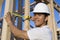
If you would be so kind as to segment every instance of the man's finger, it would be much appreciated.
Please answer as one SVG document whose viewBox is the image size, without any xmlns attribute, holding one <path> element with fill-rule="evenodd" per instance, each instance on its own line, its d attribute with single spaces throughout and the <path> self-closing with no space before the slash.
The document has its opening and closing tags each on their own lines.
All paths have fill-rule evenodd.
<svg viewBox="0 0 60 40">
<path fill-rule="evenodd" d="M 10 17 L 11 17 L 11 13 L 9 12 L 6 14 Z"/>
</svg>

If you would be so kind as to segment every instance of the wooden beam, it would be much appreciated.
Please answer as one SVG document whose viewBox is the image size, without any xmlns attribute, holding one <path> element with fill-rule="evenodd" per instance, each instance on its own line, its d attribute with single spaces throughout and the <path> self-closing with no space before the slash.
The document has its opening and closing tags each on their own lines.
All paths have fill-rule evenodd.
<svg viewBox="0 0 60 40">
<path fill-rule="evenodd" d="M 4 0 L 0 0 L 0 18 L 1 16 L 2 5 Z"/>
<path fill-rule="evenodd" d="M 0 0 L 0 11 L 1 13 L 2 4 L 4 0 Z"/>
<path fill-rule="evenodd" d="M 25 0 L 25 7 L 24 14 L 25 12 L 24 16 L 30 16 L 30 0 Z M 30 24 L 29 20 L 25 20 L 24 23 L 24 30 L 26 31 L 30 29 Z M 25 38 L 24 40 L 26 40 Z"/>
<path fill-rule="evenodd" d="M 7 23 L 5 19 L 5 18 L 3 18 L 3 24 L 2 31 L 2 35 L 1 40 L 10 40 L 10 36 L 11 34 L 10 29 L 7 25 Z M 7 12 L 12 10 L 12 7 L 13 3 L 12 5 L 13 0 L 6 0 L 5 8 L 4 15 L 4 17 L 5 17 L 5 16 L 7 13 Z"/>
<path fill-rule="evenodd" d="M 53 7 L 59 12 L 60 12 L 60 6 L 58 5 L 54 2 L 53 1 L 54 5 Z M 35 1 L 29 5 L 31 6 L 30 11 L 33 11 L 34 5 L 36 5 L 37 2 Z M 26 7 L 23 7 L 23 11 L 24 9 Z M 57 5 L 57 6 L 56 7 L 56 5 Z M 24 14 L 24 11 L 23 12 Z"/>
<path fill-rule="evenodd" d="M 11 1 L 13 2 L 12 8 L 11 12 L 15 12 L 16 10 L 16 0 Z M 16 21 L 14 14 L 12 17 L 12 22 L 15 26 L 15 19 Z M 15 38 L 13 34 L 11 32 L 11 40 L 15 40 Z"/>
<path fill-rule="evenodd" d="M 30 0 L 25 0 L 25 12 L 24 16 L 30 16 Z M 29 20 L 25 20 L 24 23 L 24 30 L 29 30 L 30 28 L 30 24 Z"/>
<path fill-rule="evenodd" d="M 23 4 L 22 0 L 18 0 L 18 14 L 21 15 L 22 15 L 22 2 Z M 22 30 L 22 19 L 23 18 L 19 17 L 18 18 L 17 28 L 20 30 Z M 16 38 L 16 40 L 24 40 L 21 38 Z"/>
<path fill-rule="evenodd" d="M 48 5 L 50 9 L 51 14 L 50 15 L 48 19 L 48 23 L 50 28 L 51 28 L 52 32 L 52 37 L 53 39 L 51 40 L 57 40 L 57 28 L 54 15 L 54 11 L 53 0 L 50 0 L 50 3 Z"/>
<path fill-rule="evenodd" d="M 1 5 L 2 4 L 4 0 L 0 0 L 0 7 Z"/>
<path fill-rule="evenodd" d="M 47 4 L 51 1 L 49 0 L 35 0 L 37 3 L 42 2 L 46 3 Z"/>
<path fill-rule="evenodd" d="M 18 14 L 22 15 L 22 0 L 18 0 Z M 18 23 L 17 28 L 22 30 L 22 18 L 20 17 L 18 17 Z"/>
<path fill-rule="evenodd" d="M 60 6 L 55 3 L 57 2 L 53 1 L 54 7 L 59 13 L 60 11 Z M 36 5 L 36 4 L 38 0 L 34 1 L 31 5 L 30 3 L 30 6 Z M 32 8 L 29 10 L 32 11 L 34 9 Z M 47 0 L 45 0 L 45 1 L 46 1 Z M 45 2 L 44 1 L 44 3 L 45 3 Z"/>
<path fill-rule="evenodd" d="M 59 13 L 60 11 L 60 6 L 55 3 L 57 2 L 54 2 L 54 7 Z"/>
</svg>

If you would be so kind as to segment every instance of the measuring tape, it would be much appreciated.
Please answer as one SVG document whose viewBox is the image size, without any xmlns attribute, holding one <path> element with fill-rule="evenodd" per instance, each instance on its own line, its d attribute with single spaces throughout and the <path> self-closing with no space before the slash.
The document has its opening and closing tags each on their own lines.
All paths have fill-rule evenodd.
<svg viewBox="0 0 60 40">
<path fill-rule="evenodd" d="M 26 21 L 26 19 L 30 19 L 32 17 L 28 16 L 23 16 L 17 13 L 10 12 L 12 16 L 13 15 L 19 17 L 21 17 L 25 19 Z"/>
</svg>

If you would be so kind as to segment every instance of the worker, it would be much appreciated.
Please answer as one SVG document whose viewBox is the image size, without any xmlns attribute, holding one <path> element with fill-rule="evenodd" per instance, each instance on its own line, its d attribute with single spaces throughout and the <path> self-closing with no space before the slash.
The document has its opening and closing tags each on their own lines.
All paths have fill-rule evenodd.
<svg viewBox="0 0 60 40">
<path fill-rule="evenodd" d="M 48 6 L 44 3 L 38 3 L 34 8 L 33 12 L 34 16 L 31 18 L 34 22 L 36 27 L 31 29 L 27 31 L 17 29 L 13 24 L 11 20 L 11 17 L 10 12 L 8 12 L 5 18 L 5 19 L 8 24 L 10 28 L 12 33 L 13 33 L 15 37 L 26 39 L 35 40 L 52 40 L 51 33 L 51 31 L 47 24 L 48 20 L 48 15 L 49 17 L 50 13 Z"/>
</svg>

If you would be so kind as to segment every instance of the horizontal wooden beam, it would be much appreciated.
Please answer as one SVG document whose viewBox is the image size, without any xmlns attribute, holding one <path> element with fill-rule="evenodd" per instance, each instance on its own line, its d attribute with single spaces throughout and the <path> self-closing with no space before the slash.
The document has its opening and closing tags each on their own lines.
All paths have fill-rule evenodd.
<svg viewBox="0 0 60 40">
<path fill-rule="evenodd" d="M 36 1 L 37 3 L 40 2 L 49 3 L 51 1 L 49 0 L 33 0 Z"/>
<path fill-rule="evenodd" d="M 60 23 L 60 19 L 57 23 L 58 25 Z"/>
<path fill-rule="evenodd" d="M 54 2 L 54 7 L 59 13 L 60 11 L 60 6 L 55 3 L 57 2 Z"/>
</svg>

